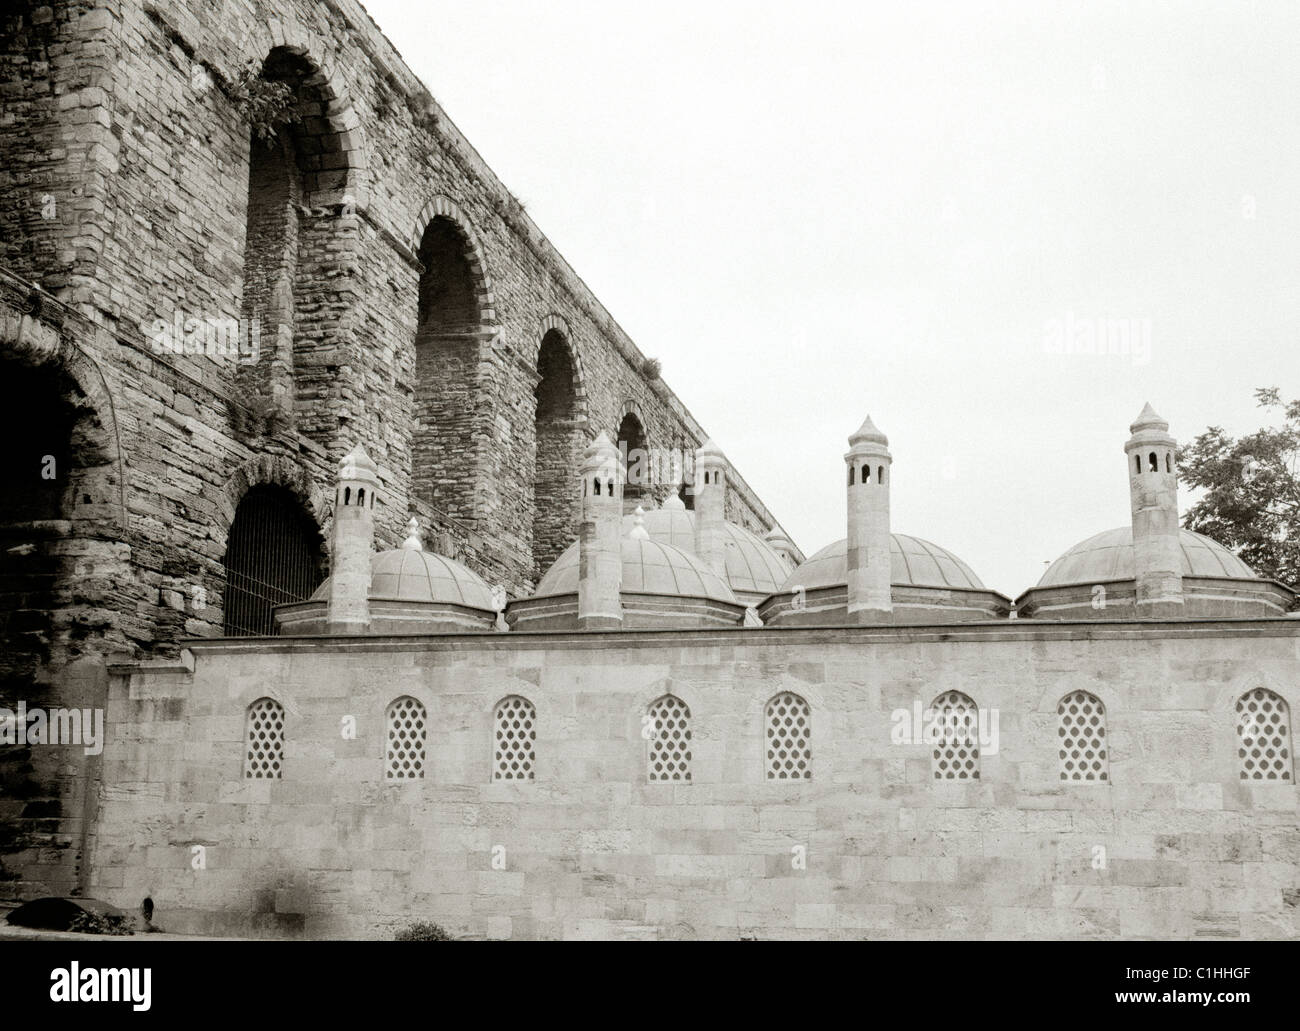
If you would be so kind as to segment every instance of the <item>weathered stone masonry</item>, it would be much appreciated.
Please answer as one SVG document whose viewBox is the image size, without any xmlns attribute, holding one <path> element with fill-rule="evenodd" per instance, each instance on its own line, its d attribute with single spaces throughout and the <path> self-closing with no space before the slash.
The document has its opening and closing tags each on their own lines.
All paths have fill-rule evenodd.
<svg viewBox="0 0 1300 1031">
<path fill-rule="evenodd" d="M 1296 713 L 1297 625 L 1290 619 L 1144 623 L 971 623 L 942 626 L 463 635 L 210 642 L 195 645 L 192 667 L 115 669 L 109 701 L 112 722 L 131 729 L 103 754 L 108 792 L 94 844 L 94 894 L 133 909 L 148 895 L 167 929 L 234 934 L 384 937 L 411 919 L 433 919 L 459 934 L 522 938 L 1295 938 L 1300 935 L 1300 834 L 1295 780 L 1242 778 L 1239 701 L 1251 691 L 1270 690 Z M 900 739 L 898 715 L 957 691 L 997 720 L 996 744 L 979 749 L 977 778 L 936 778 L 934 748 L 922 738 Z M 1075 782 L 1062 776 L 1061 701 L 1083 691 L 1105 706 L 1106 778 Z M 768 779 L 765 706 L 782 694 L 802 698 L 809 716 L 810 778 Z M 690 710 L 690 782 L 652 781 L 643 716 L 666 695 Z M 385 778 L 385 712 L 406 697 L 427 712 L 423 775 L 415 780 Z M 285 710 L 282 778 L 244 779 L 245 708 L 268 696 Z M 512 696 L 534 711 L 533 779 L 494 779 L 494 713 Z M 341 716 L 356 717 L 356 739 L 340 737 Z M 194 870 L 192 846 L 204 845 L 206 868 Z"/>
<path fill-rule="evenodd" d="M 102 689 L 104 659 L 169 653 L 176 638 L 221 633 L 227 535 L 243 495 L 256 484 L 281 484 L 327 534 L 332 471 L 339 457 L 359 440 L 378 462 L 385 503 L 376 520 L 380 542 L 395 544 L 411 511 L 422 517 L 430 541 L 518 595 L 575 533 L 571 484 L 562 467 L 601 428 L 613 437 L 626 411 L 639 411 L 650 448 L 697 447 L 707 436 L 665 384 L 643 372 L 644 358 L 416 79 L 359 4 L 343 0 L 278 3 L 70 2 L 47 5 L 21 0 L 7 6 L 0 27 L 0 246 L 3 379 L 33 447 L 18 487 L 44 497 L 37 464 L 46 454 L 66 454 L 48 512 L 15 510 L 5 535 L 30 552 L 5 558 L 6 699 L 59 689 L 70 663 L 89 662 Z M 15 755 L 0 804 L 7 828 L 0 851 L 8 868 L 28 871 L 16 892 L 75 890 L 80 811 L 37 757 Z M 235 98 L 242 71 L 290 84 L 297 119 L 263 152 Z M 169 351 L 158 342 L 247 333 L 256 317 L 257 360 Z M 762 533 L 775 521 L 738 475 L 727 503 L 733 518 Z M 75 761 L 58 776 L 82 776 Z M 45 594 L 24 586 L 44 577 Z"/>
</svg>

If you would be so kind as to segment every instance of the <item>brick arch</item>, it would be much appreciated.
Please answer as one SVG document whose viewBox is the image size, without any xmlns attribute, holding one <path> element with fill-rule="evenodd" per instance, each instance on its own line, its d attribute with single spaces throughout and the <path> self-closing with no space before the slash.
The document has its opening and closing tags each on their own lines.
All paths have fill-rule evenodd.
<svg viewBox="0 0 1300 1031">
<path fill-rule="evenodd" d="M 347 88 L 348 79 L 341 74 L 332 56 L 331 42 L 291 19 L 281 18 L 266 21 L 266 36 L 272 44 L 260 54 L 250 55 L 253 61 L 264 61 L 274 49 L 282 49 L 305 60 L 314 71 L 302 84 L 318 95 L 324 107 L 323 118 L 325 126 L 319 133 L 302 130 L 302 136 L 317 139 L 322 154 L 338 153 L 345 156 L 345 181 L 340 188 L 311 190 L 310 202 L 316 205 L 339 203 L 366 206 L 367 170 L 362 123 Z"/>
<path fill-rule="evenodd" d="M 585 420 L 589 417 L 588 397 L 586 387 L 587 380 L 582 355 L 566 320 L 560 314 L 552 313 L 543 318 L 534 337 L 534 359 L 539 352 L 543 342 L 548 333 L 555 330 L 563 338 L 573 365 L 574 375 L 574 406 L 577 417 Z"/>
<path fill-rule="evenodd" d="M 416 219 L 408 245 L 412 254 L 418 254 L 425 231 L 431 222 L 438 217 L 446 218 L 456 226 L 464 241 L 466 250 L 465 256 L 474 284 L 481 325 L 486 328 L 495 328 L 497 323 L 494 294 L 491 279 L 480 242 L 470 222 L 456 203 L 441 194 L 426 202 Z"/>
<path fill-rule="evenodd" d="M 304 465 L 284 455 L 264 455 L 249 459 L 237 468 L 226 481 L 217 504 L 218 525 L 214 530 L 221 552 L 225 551 L 228 535 L 240 502 L 251 487 L 266 484 L 280 485 L 293 493 L 315 521 L 321 536 L 322 554 L 326 553 L 326 544 L 332 517 L 331 498 L 316 482 Z"/>
</svg>

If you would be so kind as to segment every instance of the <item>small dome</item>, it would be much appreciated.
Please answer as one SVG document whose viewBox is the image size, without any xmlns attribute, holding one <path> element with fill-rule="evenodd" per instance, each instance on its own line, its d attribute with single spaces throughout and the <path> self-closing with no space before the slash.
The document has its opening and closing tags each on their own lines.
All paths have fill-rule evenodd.
<svg viewBox="0 0 1300 1031">
<path fill-rule="evenodd" d="M 1136 576 L 1131 526 L 1124 526 L 1100 533 L 1077 544 L 1062 555 L 1046 570 L 1036 586 L 1043 587 L 1131 580 Z M 1182 556 L 1182 575 L 1188 576 L 1224 577 L 1257 580 L 1257 575 L 1248 565 L 1226 548 L 1207 537 L 1186 529 L 1180 529 L 1179 537 Z"/>
<path fill-rule="evenodd" d="M 491 589 L 476 573 L 452 559 L 411 547 L 404 547 L 378 553 L 372 556 L 372 576 L 369 596 L 372 601 L 388 600 L 392 601 L 452 604 L 491 611 L 493 607 Z M 330 581 L 328 577 L 311 597 L 313 601 L 328 600 Z"/>
<path fill-rule="evenodd" d="M 674 596 L 698 597 L 738 604 L 730 588 L 720 577 L 696 558 L 682 550 L 654 539 L 625 536 L 622 540 L 622 592 Z M 568 548 L 544 575 L 535 592 L 536 597 L 577 593 L 579 581 L 579 563 L 578 544 Z M 646 513 L 646 523 L 654 513 Z"/>
<path fill-rule="evenodd" d="M 968 565 L 952 553 L 923 539 L 895 533 L 891 537 L 891 584 L 921 587 L 987 589 Z M 846 584 L 847 580 L 847 539 L 842 539 L 825 547 L 809 558 L 785 578 L 780 588 L 781 593 L 798 587 L 812 589 Z"/>
<path fill-rule="evenodd" d="M 725 524 L 726 538 L 726 568 L 728 584 L 732 591 L 756 601 L 776 591 L 789 572 L 789 566 L 771 545 L 746 528 L 729 522 Z M 661 508 L 643 512 L 641 524 L 651 539 L 695 556 L 695 512 L 686 509 L 681 499 L 673 495 L 666 500 Z M 560 557 L 552 569 L 567 561 L 577 566 L 578 550 L 575 542 Z M 637 525 L 635 513 L 623 516 L 623 533 L 630 534 Z M 538 586 L 537 593 L 555 593 L 541 591 L 549 572 Z"/>
</svg>

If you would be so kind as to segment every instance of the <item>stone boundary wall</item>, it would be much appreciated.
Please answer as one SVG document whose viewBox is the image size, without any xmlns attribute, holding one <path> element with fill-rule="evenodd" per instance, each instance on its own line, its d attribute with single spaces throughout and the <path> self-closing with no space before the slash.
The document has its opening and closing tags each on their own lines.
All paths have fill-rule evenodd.
<svg viewBox="0 0 1300 1031">
<path fill-rule="evenodd" d="M 1296 625 L 1258 621 L 1090 624 L 511 635 L 196 643 L 194 674 L 115 667 L 90 882 L 94 894 L 129 909 L 151 896 L 166 930 L 280 936 L 385 936 L 403 922 L 431 918 L 460 935 L 525 938 L 1300 938 L 1300 835 L 1296 784 L 1243 782 L 1239 773 L 1237 699 L 1261 687 L 1300 707 Z M 935 780 L 931 743 L 898 739 L 899 716 L 952 691 L 967 695 L 997 724 L 996 747 L 985 744 L 977 780 Z M 1104 704 L 1109 779 L 1089 784 L 1061 781 L 1058 704 L 1082 691 Z M 790 692 L 811 708 L 811 781 L 766 780 L 765 706 Z M 665 694 L 690 707 L 691 783 L 649 783 L 643 714 Z M 493 781 L 494 711 L 510 695 L 535 707 L 535 780 Z M 415 698 L 428 714 L 424 780 L 385 780 L 385 711 L 401 696 Z M 284 706 L 286 739 L 282 780 L 243 780 L 245 707 L 266 696 Z M 355 717 L 355 739 L 340 732 Z"/>
</svg>

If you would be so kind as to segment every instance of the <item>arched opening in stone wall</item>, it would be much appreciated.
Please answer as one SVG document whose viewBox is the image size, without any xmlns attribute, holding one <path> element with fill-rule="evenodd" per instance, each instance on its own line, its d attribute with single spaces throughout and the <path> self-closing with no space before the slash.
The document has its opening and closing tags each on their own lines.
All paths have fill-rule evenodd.
<svg viewBox="0 0 1300 1031">
<path fill-rule="evenodd" d="M 117 520 L 121 499 L 113 438 L 75 379 L 57 362 L 30 363 L 0 359 L 0 431 L 6 447 L 6 482 L 0 513 L 0 707 L 15 712 L 20 702 L 30 711 L 46 708 L 102 706 L 103 662 L 110 656 L 124 660 L 138 654 L 136 643 L 125 636 L 146 592 L 129 572 L 129 549 Z M 68 894 L 75 890 L 81 856 L 80 809 L 86 790 L 82 750 L 35 746 L 12 740 L 0 749 L 0 798 L 22 802 L 0 822 L 0 881 L 20 877 L 18 889 L 23 895 Z"/>
<path fill-rule="evenodd" d="M 110 578 L 120 571 L 127 546 L 114 519 L 121 498 L 110 442 L 98 415 L 75 381 L 56 364 L 29 365 L 18 361 L 0 361 L 0 439 L 6 440 L 8 476 L 0 518 L 0 682 L 31 681 L 48 661 L 60 664 L 100 648 L 88 645 L 100 630 L 113 629 L 110 651 L 129 651 L 129 644 L 112 622 L 85 610 L 75 616 L 67 610 L 99 603 L 107 609 L 134 605 L 134 600 L 115 597 Z"/>
<path fill-rule="evenodd" d="M 480 422 L 480 398 L 477 386 L 482 326 L 475 279 L 469 256 L 469 244 L 462 230 L 449 217 L 434 217 L 424 231 L 418 253 L 423 270 L 419 279 L 415 366 L 415 425 L 412 444 L 412 477 L 415 493 L 444 515 L 466 523 L 477 515 L 474 500 L 477 464 L 475 431 Z"/>
<path fill-rule="evenodd" d="M 306 600 L 324 579 L 322 537 L 309 512 L 290 490 L 277 484 L 260 484 L 249 489 L 238 506 L 229 534 L 225 558 L 224 631 L 227 636 L 268 636 L 275 633 L 273 610 L 276 605 Z"/>
<path fill-rule="evenodd" d="M 624 505 L 625 510 L 632 510 L 650 496 L 651 476 L 651 463 L 644 429 L 638 417 L 629 411 L 623 418 L 618 430 L 618 449 L 625 468 Z"/>
<path fill-rule="evenodd" d="M 532 545 L 533 561 L 532 579 L 536 583 L 559 555 L 576 537 L 574 526 L 579 506 L 576 487 L 576 476 L 583 440 L 577 408 L 576 376 L 570 347 L 560 331 L 552 329 L 544 335 L 539 351 L 537 368 L 541 378 L 536 388 L 534 500 Z"/>
<path fill-rule="evenodd" d="M 328 265 L 336 261 L 338 221 L 336 211 L 313 207 L 319 196 L 346 181 L 348 156 L 339 150 L 338 134 L 325 116 L 331 100 L 319 69 L 299 48 L 273 48 L 262 66 L 259 82 L 286 86 L 291 98 L 286 120 L 277 121 L 270 133 L 250 126 L 246 229 L 239 339 L 243 355 L 237 370 L 241 388 L 256 394 L 259 429 L 271 433 L 294 426 L 300 429 L 333 429 L 334 421 L 313 409 L 328 404 L 329 384 L 334 374 L 333 342 L 327 330 L 332 319 L 314 314 L 329 305 L 330 290 L 322 287 Z"/>
</svg>

